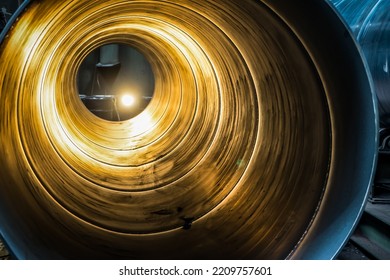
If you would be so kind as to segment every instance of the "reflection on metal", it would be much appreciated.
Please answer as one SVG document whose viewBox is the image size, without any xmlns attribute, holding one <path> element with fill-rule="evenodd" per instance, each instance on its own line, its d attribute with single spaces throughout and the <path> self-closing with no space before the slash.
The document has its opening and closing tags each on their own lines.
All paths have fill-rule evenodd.
<svg viewBox="0 0 390 280">
<path fill-rule="evenodd" d="M 386 146 L 386 138 L 389 134 L 390 124 L 390 70 L 389 66 L 390 58 L 390 1 L 376 0 L 363 1 L 355 0 L 332 0 L 332 2 L 337 9 L 348 24 L 362 49 L 368 64 L 374 83 L 376 94 L 378 98 L 378 104 L 380 116 L 380 124 L 383 129 L 380 132 L 380 143 L 376 176 L 373 188 L 371 192 L 370 201 L 377 203 L 389 203 L 390 199 L 390 176 L 389 172 L 390 162 L 389 152 Z"/>
<path fill-rule="evenodd" d="M 364 1 L 356 0 L 330 0 L 341 14 L 350 27 L 358 42 L 361 46 L 368 63 L 374 82 L 376 92 L 379 102 L 380 119 L 382 127 L 390 127 L 390 46 L 390 1 L 376 0 L 368 0 Z"/>
<path fill-rule="evenodd" d="M 32 1 L 3 40 L 0 50 L 0 108 L 0 231 L 17 258 L 210 259 L 272 259 L 287 258 L 322 259 L 334 257 L 347 239 L 361 212 L 371 180 L 377 148 L 375 107 L 367 74 L 353 40 L 326 1 L 296 0 L 167 1 L 73 0 L 55 1 Z M 112 42 L 128 44 L 143 51 L 152 66 L 155 77 L 155 92 L 150 104 L 142 113 L 127 121 L 111 123 L 92 116 L 79 99 L 76 87 L 76 72 L 83 58 L 96 47 Z"/>
</svg>

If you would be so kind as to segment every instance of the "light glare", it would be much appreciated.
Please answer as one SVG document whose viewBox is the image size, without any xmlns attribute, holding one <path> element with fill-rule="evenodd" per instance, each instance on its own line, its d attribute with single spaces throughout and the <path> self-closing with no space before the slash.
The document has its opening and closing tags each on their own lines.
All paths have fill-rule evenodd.
<svg viewBox="0 0 390 280">
<path fill-rule="evenodd" d="M 135 101 L 135 100 L 134 96 L 133 96 L 129 94 L 126 94 L 122 96 L 121 101 L 124 106 L 129 107 L 134 105 Z"/>
</svg>

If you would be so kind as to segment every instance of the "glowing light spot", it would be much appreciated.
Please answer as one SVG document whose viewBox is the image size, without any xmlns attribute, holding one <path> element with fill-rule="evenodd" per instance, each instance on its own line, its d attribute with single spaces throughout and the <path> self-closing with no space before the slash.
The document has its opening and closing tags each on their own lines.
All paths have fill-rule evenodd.
<svg viewBox="0 0 390 280">
<path fill-rule="evenodd" d="M 134 96 L 133 96 L 129 94 L 126 94 L 122 96 L 121 101 L 122 104 L 127 107 L 133 106 L 135 102 L 135 100 Z"/>
</svg>

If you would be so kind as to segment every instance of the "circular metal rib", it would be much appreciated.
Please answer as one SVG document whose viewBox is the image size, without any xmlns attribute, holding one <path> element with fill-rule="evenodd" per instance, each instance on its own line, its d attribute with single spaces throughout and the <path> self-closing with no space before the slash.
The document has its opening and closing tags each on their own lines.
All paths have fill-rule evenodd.
<svg viewBox="0 0 390 280">
<path fill-rule="evenodd" d="M 376 123 L 375 106 L 365 69 L 353 41 L 336 15 L 326 2 L 314 4 L 309 1 L 172 1 L 125 1 L 118 0 L 66 1 L 36 1 L 29 4 L 2 42 L 0 68 L 1 143 L 0 226 L 2 233 L 18 258 L 235 259 L 332 258 L 345 241 L 359 216 L 366 197 L 376 156 Z M 154 98 L 143 112 L 130 120 L 114 123 L 97 118 L 83 106 L 77 94 L 76 74 L 82 60 L 92 49 L 108 43 L 127 44 L 140 50 L 151 64 L 155 78 Z"/>
</svg>

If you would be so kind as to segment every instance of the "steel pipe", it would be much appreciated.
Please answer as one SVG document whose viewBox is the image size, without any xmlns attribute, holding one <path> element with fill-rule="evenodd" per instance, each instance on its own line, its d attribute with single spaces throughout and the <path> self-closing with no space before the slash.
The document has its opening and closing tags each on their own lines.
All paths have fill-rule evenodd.
<svg viewBox="0 0 390 280">
<path fill-rule="evenodd" d="M 26 2 L 3 37 L 0 49 L 0 108 L 0 232 L 16 257 L 22 259 L 325 259 L 334 258 L 349 236 L 359 218 L 366 199 L 376 161 L 377 121 L 376 106 L 369 77 L 353 38 L 327 1 L 241 0 L 219 1 L 72 0 L 56 1 L 42 0 Z M 88 111 L 79 99 L 76 84 L 76 73 L 83 59 L 94 49 L 108 43 L 127 44 L 140 50 L 152 65 L 155 78 L 155 91 L 151 103 L 141 114 L 127 121 L 113 122 L 100 119 Z"/>
<path fill-rule="evenodd" d="M 380 123 L 382 127 L 390 127 L 390 93 L 389 95 L 390 82 L 390 2 L 381 0 L 360 1 L 354 0 L 331 0 L 335 7 L 349 26 L 358 43 L 361 47 L 365 57 L 373 79 L 375 91 L 378 99 L 378 105 L 380 117 Z"/>
</svg>

